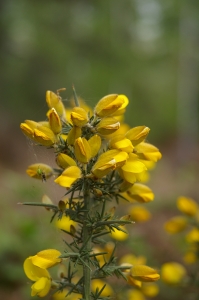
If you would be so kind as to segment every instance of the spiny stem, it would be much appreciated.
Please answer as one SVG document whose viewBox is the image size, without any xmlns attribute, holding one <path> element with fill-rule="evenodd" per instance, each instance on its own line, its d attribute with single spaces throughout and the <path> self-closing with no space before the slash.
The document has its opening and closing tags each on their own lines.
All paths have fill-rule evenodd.
<svg viewBox="0 0 199 300">
<path fill-rule="evenodd" d="M 90 300 L 91 288 L 91 272 L 89 259 L 89 255 L 91 248 L 91 240 L 90 236 L 91 234 L 90 229 L 91 228 L 87 227 L 87 219 L 89 211 L 91 198 L 90 200 L 89 186 L 88 182 L 85 181 L 84 188 L 84 206 L 85 210 L 84 215 L 83 234 L 83 240 L 87 242 L 88 243 L 84 246 L 84 250 L 87 251 L 87 260 L 85 256 L 86 264 L 83 265 L 84 289 L 84 299 L 86 300 Z"/>
</svg>

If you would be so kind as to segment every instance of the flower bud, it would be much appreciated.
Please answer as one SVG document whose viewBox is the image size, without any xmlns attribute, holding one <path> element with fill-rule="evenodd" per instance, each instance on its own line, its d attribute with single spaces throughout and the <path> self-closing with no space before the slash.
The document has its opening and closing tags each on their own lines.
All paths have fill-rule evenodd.
<svg viewBox="0 0 199 300">
<path fill-rule="evenodd" d="M 145 265 L 135 265 L 131 268 L 130 272 L 131 276 L 135 279 L 145 282 L 152 282 L 158 280 L 159 280 L 160 276 L 155 269 L 152 268 Z"/>
<path fill-rule="evenodd" d="M 96 128 L 99 133 L 103 135 L 108 135 L 116 131 L 120 128 L 120 122 L 117 121 L 117 119 L 110 117 L 105 117 L 107 118 L 103 118 L 97 125 Z"/>
<path fill-rule="evenodd" d="M 38 126 L 34 131 L 34 140 L 38 143 L 44 146 L 51 146 L 56 142 L 56 138 L 55 135 L 51 129 L 47 127 L 43 126 Z"/>
<path fill-rule="evenodd" d="M 59 153 L 56 158 L 56 161 L 58 165 L 59 166 L 63 169 L 65 169 L 70 166 L 75 166 L 77 165 L 75 161 L 69 156 L 63 153 Z"/>
<path fill-rule="evenodd" d="M 68 135 L 67 141 L 68 145 L 74 145 L 76 139 L 82 136 L 81 135 L 82 132 L 80 127 L 74 126 L 70 131 Z"/>
<path fill-rule="evenodd" d="M 123 95 L 112 94 L 104 97 L 98 102 L 95 108 L 95 114 L 99 116 L 100 117 L 106 117 L 111 115 L 117 111 L 121 108 L 124 108 L 128 103 L 128 99 Z"/>
<path fill-rule="evenodd" d="M 88 115 L 87 113 L 83 108 L 79 107 L 74 107 L 71 113 L 71 120 L 74 126 L 82 127 L 83 126 L 88 122 Z"/>
<path fill-rule="evenodd" d="M 62 130 L 62 126 L 60 118 L 58 114 L 54 108 L 53 108 L 49 111 L 48 115 L 50 126 L 52 130 L 55 134 L 59 134 L 61 131 Z"/>
<path fill-rule="evenodd" d="M 132 128 L 128 131 L 127 130 L 126 137 L 127 138 L 132 142 L 133 146 L 135 146 L 145 140 L 147 136 L 149 133 L 150 129 L 148 127 L 144 126 L 139 126 Z"/>
<path fill-rule="evenodd" d="M 75 155 L 78 161 L 80 161 L 82 163 L 88 163 L 91 157 L 91 149 L 89 144 L 87 140 L 84 138 L 79 137 L 78 140 L 77 138 L 74 145 L 75 149 Z"/>
<path fill-rule="evenodd" d="M 157 162 L 162 157 L 161 153 L 160 153 L 158 148 L 153 145 L 148 143 L 143 142 L 136 146 L 136 153 L 139 157 L 141 159 L 148 160 L 153 162 Z"/>
<path fill-rule="evenodd" d="M 65 108 L 63 104 L 60 96 L 51 91 L 47 91 L 46 94 L 46 101 L 48 105 L 49 109 L 54 108 L 60 117 L 65 117 Z"/>
</svg>

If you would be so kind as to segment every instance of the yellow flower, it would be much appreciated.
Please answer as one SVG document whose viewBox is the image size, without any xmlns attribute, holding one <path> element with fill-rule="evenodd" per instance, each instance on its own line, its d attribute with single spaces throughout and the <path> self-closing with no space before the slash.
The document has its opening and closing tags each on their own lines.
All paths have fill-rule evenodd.
<svg viewBox="0 0 199 300">
<path fill-rule="evenodd" d="M 91 149 L 89 144 L 87 140 L 83 137 L 83 138 L 80 137 L 75 140 L 74 148 L 75 146 L 75 155 L 78 161 L 80 161 L 82 163 L 88 163 L 91 158 Z"/>
<path fill-rule="evenodd" d="M 196 263 L 198 259 L 196 253 L 192 251 L 188 251 L 184 256 L 183 259 L 186 264 L 192 264 Z"/>
<path fill-rule="evenodd" d="M 49 165 L 41 163 L 38 163 L 30 165 L 26 171 L 27 174 L 31 177 L 42 180 L 46 180 L 46 178 L 48 178 L 53 175 L 53 170 Z"/>
<path fill-rule="evenodd" d="M 125 164 L 126 161 L 128 157 L 128 155 L 126 152 L 117 150 L 110 150 L 100 155 L 97 161 L 93 167 L 91 171 L 97 178 L 101 178 L 106 175 L 111 171 L 116 169 L 116 168 L 120 167 Z"/>
<path fill-rule="evenodd" d="M 139 222 L 143 222 L 148 221 L 151 217 L 151 213 L 145 208 L 141 206 L 133 206 L 131 207 L 129 212 L 133 221 Z"/>
<path fill-rule="evenodd" d="M 70 166 L 77 166 L 76 162 L 69 156 L 63 153 L 59 153 L 56 158 L 56 161 L 59 166 L 64 169 Z"/>
<path fill-rule="evenodd" d="M 55 182 L 61 186 L 68 188 L 70 188 L 70 187 L 77 179 L 81 178 L 81 170 L 76 166 L 71 166 L 67 168 L 66 168 L 60 176 L 53 181 Z"/>
<path fill-rule="evenodd" d="M 48 113 L 49 123 L 52 130 L 55 134 L 59 134 L 61 132 L 62 128 L 62 126 L 60 118 L 58 114 L 54 108 L 52 108 Z"/>
<path fill-rule="evenodd" d="M 67 140 L 68 145 L 74 145 L 75 142 L 77 138 L 81 137 L 82 131 L 80 127 L 74 126 L 70 131 L 68 135 Z"/>
<path fill-rule="evenodd" d="M 50 128 L 40 125 L 42 126 L 38 126 L 34 131 L 34 140 L 38 143 L 44 146 L 48 146 L 47 147 L 51 146 L 56 142 L 56 138 L 54 133 Z"/>
<path fill-rule="evenodd" d="M 126 162 L 121 168 L 119 171 L 121 177 L 130 183 L 134 183 L 138 180 L 140 180 L 142 173 L 146 170 L 146 166 L 141 162 L 139 160 L 136 154 L 130 152 L 128 160 Z"/>
<path fill-rule="evenodd" d="M 160 153 L 158 148 L 153 145 L 148 143 L 142 142 L 136 146 L 136 152 L 139 156 L 140 159 L 148 160 L 150 161 L 157 162 L 162 157 L 161 153 Z"/>
<path fill-rule="evenodd" d="M 197 204 L 193 199 L 185 197 L 181 196 L 183 197 L 179 197 L 177 201 L 177 206 L 179 210 L 189 216 L 193 216 L 196 215 L 196 214 L 198 210 L 198 206 Z"/>
<path fill-rule="evenodd" d="M 152 298 L 153 297 L 157 296 L 157 295 L 159 292 L 159 288 L 157 284 L 155 283 L 146 283 L 148 284 L 143 284 L 141 290 L 145 296 Z"/>
<path fill-rule="evenodd" d="M 25 275 L 31 280 L 36 282 L 31 286 L 31 296 L 35 296 L 44 297 L 47 295 L 51 288 L 51 278 L 49 272 L 45 269 L 43 269 L 39 267 L 34 265 L 32 261 L 31 257 L 30 257 L 26 259 L 23 266 L 24 268 Z"/>
<path fill-rule="evenodd" d="M 108 135 L 116 131 L 120 128 L 120 122 L 118 122 L 118 120 L 112 117 L 108 117 L 101 119 L 101 121 L 97 124 L 96 128 L 98 132 L 99 133 L 103 135 Z"/>
<path fill-rule="evenodd" d="M 128 232 L 126 228 L 124 228 L 124 226 L 118 226 L 119 228 L 122 227 L 121 228 L 122 230 L 117 229 L 115 228 L 114 227 L 114 231 L 111 231 L 110 236 L 114 239 L 119 241 L 123 241 L 127 239 L 128 237 Z M 126 232 L 122 231 L 123 230 L 127 231 Z"/>
<path fill-rule="evenodd" d="M 170 262 L 162 265 L 161 270 L 161 277 L 162 279 L 165 283 L 173 285 L 181 283 L 184 278 L 186 275 L 186 270 L 183 265 L 180 264 L 176 262 Z"/>
<path fill-rule="evenodd" d="M 131 202 L 132 200 L 137 201 L 141 203 L 147 203 L 154 200 L 154 195 L 151 189 L 147 186 L 143 184 L 139 183 L 135 183 L 134 185 L 127 190 L 127 195 L 129 196 L 128 200 Z"/>
<path fill-rule="evenodd" d="M 46 100 L 47 104 L 50 109 L 53 108 L 54 108 L 60 117 L 65 117 L 65 108 L 62 101 L 60 96 L 51 91 L 47 91 L 46 94 Z"/>
<path fill-rule="evenodd" d="M 126 138 L 122 135 L 118 135 L 114 137 L 110 140 L 109 145 L 111 149 L 116 149 L 127 152 L 127 153 L 131 153 L 132 152 L 134 147 L 133 146 L 130 140 Z"/>
<path fill-rule="evenodd" d="M 195 227 L 186 235 L 186 239 L 188 243 L 198 243 L 199 241 L 199 229 Z"/>
<path fill-rule="evenodd" d="M 172 218 L 164 224 L 164 229 L 169 233 L 173 234 L 178 233 L 182 231 L 186 228 L 187 224 L 187 219 L 185 217 L 181 216 L 176 216 Z"/>
<path fill-rule="evenodd" d="M 131 276 L 135 279 L 145 282 L 151 282 L 159 280 L 160 276 L 155 269 L 152 268 L 145 265 L 135 265 L 131 268 L 130 272 Z"/>
<path fill-rule="evenodd" d="M 128 104 L 128 99 L 127 97 L 123 95 L 112 94 L 104 97 L 98 102 L 95 108 L 95 114 L 99 116 L 100 117 L 106 117 L 111 115 L 114 113 L 118 112 L 118 114 L 122 114 L 124 112 L 123 110 Z M 120 113 L 119 111 L 120 109 Z"/>
<path fill-rule="evenodd" d="M 38 267 L 42 269 L 46 269 L 51 267 L 61 262 L 61 258 L 58 257 L 62 254 L 57 250 L 55 249 L 46 249 L 48 250 L 44 250 L 39 252 L 34 256 L 31 256 L 30 258 L 32 262 L 33 265 Z"/>
<path fill-rule="evenodd" d="M 94 293 L 98 287 L 98 290 L 101 290 L 104 285 L 106 285 L 101 294 L 99 295 L 102 297 L 107 297 L 113 295 L 113 290 L 109 284 L 99 279 L 96 279 L 92 280 L 91 284 L 91 288 Z"/>
<path fill-rule="evenodd" d="M 132 128 L 128 131 L 127 130 L 126 137 L 127 138 L 132 142 L 133 146 L 135 146 L 144 141 L 147 136 L 149 133 L 150 129 L 148 127 L 144 126 L 139 126 Z"/>
<path fill-rule="evenodd" d="M 77 226 L 77 223 L 70 219 L 70 217 L 68 216 L 63 215 L 62 218 L 57 220 L 55 224 L 57 228 L 70 232 L 71 225 L 75 227 Z"/>
<path fill-rule="evenodd" d="M 88 115 L 87 113 L 83 108 L 79 107 L 74 107 L 71 113 L 71 120 L 73 124 L 74 125 L 80 127 L 84 126 L 88 121 Z"/>
</svg>

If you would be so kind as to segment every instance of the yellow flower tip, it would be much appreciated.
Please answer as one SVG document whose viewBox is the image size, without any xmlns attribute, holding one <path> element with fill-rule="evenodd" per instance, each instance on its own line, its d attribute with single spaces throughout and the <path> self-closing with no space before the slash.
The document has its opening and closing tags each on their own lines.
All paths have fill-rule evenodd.
<svg viewBox="0 0 199 300">
<path fill-rule="evenodd" d="M 133 221 L 139 222 L 143 222 L 148 221 L 151 217 L 151 213 L 145 208 L 141 206 L 133 206 L 131 207 L 129 212 Z"/>
<path fill-rule="evenodd" d="M 126 135 L 126 139 L 127 138 L 132 142 L 133 146 L 135 146 L 139 144 L 140 143 L 145 140 L 149 133 L 150 129 L 148 127 L 144 126 L 139 126 L 135 127 L 127 131 Z"/>
<path fill-rule="evenodd" d="M 57 178 L 53 181 L 55 182 L 61 186 L 68 188 L 72 187 L 71 186 L 77 179 L 81 178 L 81 170 L 76 166 L 71 166 L 67 168 L 66 168 L 62 174 Z"/>
<path fill-rule="evenodd" d="M 176 262 L 170 262 L 163 264 L 161 268 L 161 277 L 164 282 L 171 285 L 176 285 L 182 282 L 185 277 L 187 273 L 186 270 L 183 265 L 180 264 Z"/>
<path fill-rule="evenodd" d="M 51 281 L 50 279 L 45 277 L 42 277 L 36 281 L 31 287 L 31 296 L 45 297 L 49 292 L 51 288 Z"/>
<path fill-rule="evenodd" d="M 49 111 L 48 116 L 51 129 L 54 133 L 55 134 L 59 134 L 61 132 L 62 128 L 62 126 L 60 118 L 58 114 L 54 108 L 53 108 Z"/>
<path fill-rule="evenodd" d="M 181 216 L 176 216 L 172 218 L 164 224 L 164 229 L 169 233 L 173 234 L 178 233 L 184 230 L 187 226 L 187 219 L 185 217 Z"/>
<path fill-rule="evenodd" d="M 82 127 L 82 126 L 86 125 L 89 119 L 88 120 L 88 115 L 86 111 L 83 108 L 79 107 L 74 107 L 71 113 L 71 120 L 74 126 Z"/>
<path fill-rule="evenodd" d="M 112 133 L 117 131 L 120 127 L 120 122 L 116 119 L 112 117 L 107 117 L 105 118 L 104 118 L 97 124 L 96 128 L 99 134 L 100 133 L 102 135 L 108 135 Z"/>
<path fill-rule="evenodd" d="M 65 117 L 65 108 L 63 104 L 60 96 L 58 95 L 60 94 L 55 94 L 55 93 L 51 91 L 47 91 L 46 94 L 46 100 L 47 104 L 50 109 L 53 108 L 54 108 L 60 117 Z"/>
<path fill-rule="evenodd" d="M 46 269 L 51 267 L 61 262 L 61 258 L 58 257 L 61 255 L 61 252 L 55 249 L 48 249 L 39 252 L 34 256 L 31 257 L 31 258 L 33 265 L 38 267 L 42 269 Z"/>
<path fill-rule="evenodd" d="M 82 162 L 83 163 L 88 163 L 91 158 L 91 149 L 89 144 L 87 140 L 83 137 L 84 138 L 78 137 L 80 138 L 76 139 L 74 146 L 75 148 L 75 155 L 78 161 Z"/>
<path fill-rule="evenodd" d="M 49 165 L 41 163 L 38 163 L 30 165 L 26 171 L 27 174 L 31 177 L 44 181 L 51 176 L 52 176 L 53 172 L 53 170 Z"/>
<path fill-rule="evenodd" d="M 180 196 L 177 200 L 177 206 L 179 210 L 189 216 L 195 216 L 197 213 L 199 208 L 197 203 L 192 199 L 191 198 Z"/>
<path fill-rule="evenodd" d="M 145 265 L 135 265 L 131 268 L 130 272 L 131 276 L 135 279 L 139 280 L 140 281 L 147 282 L 151 282 L 156 281 L 160 279 L 160 276 L 156 270 L 152 268 Z"/>
</svg>

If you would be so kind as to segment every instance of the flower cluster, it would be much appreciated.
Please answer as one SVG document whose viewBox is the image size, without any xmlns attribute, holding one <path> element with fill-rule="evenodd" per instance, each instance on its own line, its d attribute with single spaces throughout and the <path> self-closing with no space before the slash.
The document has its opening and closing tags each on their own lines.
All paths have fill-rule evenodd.
<svg viewBox="0 0 199 300">
<path fill-rule="evenodd" d="M 46 91 L 46 100 L 48 107 L 47 120 L 39 122 L 27 120 L 19 126 L 25 135 L 37 144 L 50 148 L 54 148 L 55 154 L 56 168 L 40 163 L 30 165 L 27 170 L 27 174 L 31 177 L 45 181 L 54 176 L 55 183 L 66 189 L 67 198 L 63 199 L 56 205 L 46 196 L 42 199 L 43 206 L 54 212 L 53 217 L 58 216 L 58 223 L 65 219 L 65 224 L 71 220 L 71 224 L 64 228 L 60 226 L 72 239 L 72 243 L 66 242 L 71 251 L 59 256 L 59 260 L 67 257 L 74 266 L 81 265 L 83 269 L 83 275 L 78 282 L 73 283 L 73 273 L 70 266 L 68 273 L 59 283 L 59 290 L 70 287 L 69 293 L 81 293 L 86 300 L 91 298 L 96 299 L 102 296 L 105 286 L 97 286 L 93 292 L 90 288 L 90 279 L 97 280 L 112 275 L 125 277 L 122 266 L 115 266 L 114 249 L 112 254 L 101 266 L 98 259 L 99 253 L 93 252 L 93 245 L 104 243 L 102 237 L 108 234 L 120 233 L 126 234 L 125 224 L 129 224 L 137 220 L 146 221 L 150 216 L 148 212 L 141 207 L 133 210 L 131 214 L 116 218 L 114 208 L 107 209 L 108 204 L 114 200 L 118 203 L 124 199 L 131 202 L 147 203 L 154 199 L 154 193 L 143 183 L 148 176 L 148 172 L 162 156 L 159 150 L 153 145 L 146 141 L 150 129 L 144 125 L 130 128 L 123 121 L 123 116 L 129 101 L 125 95 L 110 94 L 104 97 L 98 102 L 93 111 L 81 101 L 81 106 L 74 90 L 75 107 L 66 109 L 59 94 L 62 89 L 56 94 L 50 91 Z M 51 285 L 51 280 L 45 266 L 40 263 L 35 264 L 34 256 L 26 260 L 24 266 L 26 275 L 35 282 L 32 295 L 45 296 Z M 131 280 L 152 281 L 159 279 L 157 272 L 149 266 L 128 266 Z M 32 268 L 34 274 L 35 268 L 40 268 L 37 275 L 30 277 L 28 269 Z M 37 291 L 36 285 L 44 288 Z"/>
<path fill-rule="evenodd" d="M 198 274 L 199 252 L 199 207 L 196 201 L 188 197 L 182 196 L 177 199 L 177 207 L 181 214 L 173 217 L 164 224 L 164 227 L 167 232 L 173 235 L 176 234 L 181 233 L 181 237 L 183 238 L 182 245 L 184 244 L 185 252 L 182 258 L 185 264 L 191 265 L 187 269 L 183 264 L 174 261 L 163 264 L 161 270 L 161 277 L 164 282 L 170 285 L 180 286 L 184 289 L 184 293 L 190 293 L 190 287 L 193 291 L 193 293 L 198 299 L 198 280 L 199 272 Z"/>
</svg>

